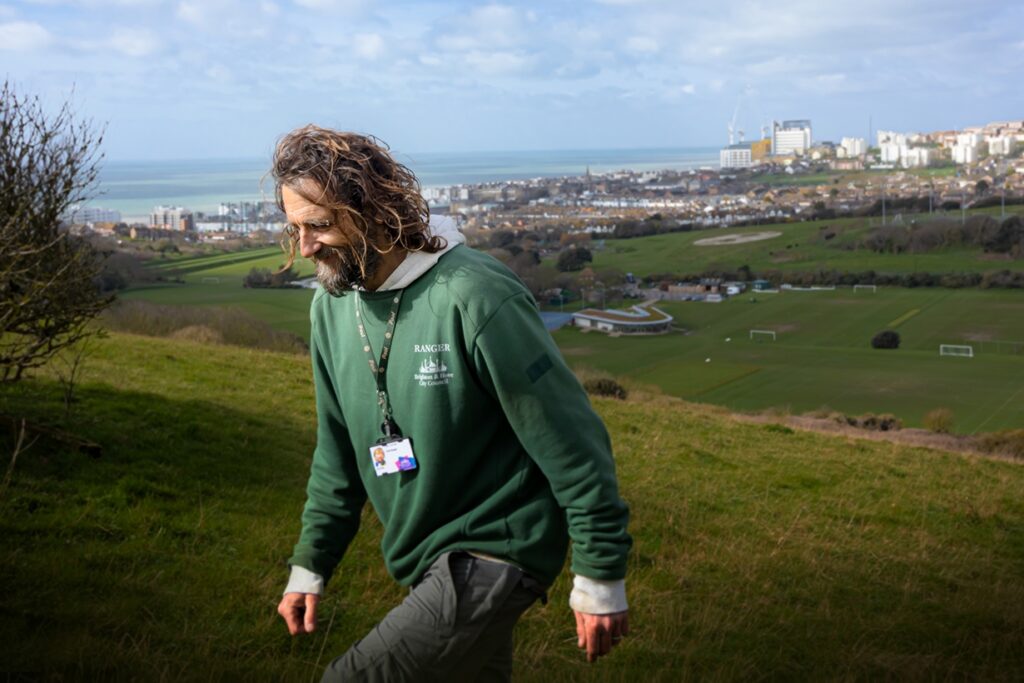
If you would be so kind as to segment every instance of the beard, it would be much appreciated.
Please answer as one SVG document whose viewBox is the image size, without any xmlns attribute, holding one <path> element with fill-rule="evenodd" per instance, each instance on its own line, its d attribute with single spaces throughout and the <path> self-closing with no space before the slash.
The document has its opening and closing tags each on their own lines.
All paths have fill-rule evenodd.
<svg viewBox="0 0 1024 683">
<path fill-rule="evenodd" d="M 316 265 L 316 278 L 321 287 L 333 296 L 338 297 L 355 288 L 360 288 L 375 275 L 380 265 L 381 257 L 380 253 L 372 247 L 367 250 L 364 258 L 353 249 L 340 247 L 322 246 L 314 258 Z M 362 260 L 362 268 L 359 267 Z"/>
</svg>

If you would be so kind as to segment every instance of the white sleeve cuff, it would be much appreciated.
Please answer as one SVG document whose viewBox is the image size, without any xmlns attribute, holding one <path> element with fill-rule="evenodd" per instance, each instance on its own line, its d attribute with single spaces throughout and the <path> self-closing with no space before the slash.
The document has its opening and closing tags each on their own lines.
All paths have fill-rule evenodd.
<svg viewBox="0 0 1024 683">
<path fill-rule="evenodd" d="M 285 589 L 284 593 L 306 593 L 319 595 L 323 595 L 323 577 L 320 575 L 302 567 L 293 565 L 288 583 Z"/>
<path fill-rule="evenodd" d="M 601 615 L 622 612 L 628 610 L 625 589 L 625 580 L 600 580 L 577 575 L 574 579 L 569 601 L 570 607 L 575 611 L 587 614 Z"/>
</svg>

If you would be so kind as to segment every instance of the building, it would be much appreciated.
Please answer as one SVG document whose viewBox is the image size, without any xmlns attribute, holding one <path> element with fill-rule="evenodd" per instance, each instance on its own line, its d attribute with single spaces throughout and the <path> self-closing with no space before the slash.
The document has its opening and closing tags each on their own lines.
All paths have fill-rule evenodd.
<svg viewBox="0 0 1024 683">
<path fill-rule="evenodd" d="M 573 325 L 585 330 L 593 329 L 614 334 L 645 334 L 664 333 L 670 330 L 673 317 L 653 306 L 646 307 L 634 306 L 628 311 L 621 311 L 590 309 L 585 309 L 573 314 Z"/>
<path fill-rule="evenodd" d="M 738 143 L 727 146 L 720 151 L 720 165 L 722 169 L 748 168 L 752 165 L 752 154 L 751 145 L 744 143 Z"/>
<path fill-rule="evenodd" d="M 772 125 L 772 152 L 773 156 L 796 155 L 802 155 L 810 149 L 812 140 L 812 130 L 810 120 L 787 120 L 780 123 L 775 120 Z"/>
<path fill-rule="evenodd" d="M 841 141 L 839 149 L 837 151 L 837 156 L 848 158 L 863 157 L 867 151 L 866 139 L 862 138 L 843 137 Z"/>
<path fill-rule="evenodd" d="M 952 148 L 952 159 L 955 164 L 968 164 L 977 162 L 980 155 L 980 149 L 983 139 L 981 133 L 971 132 L 957 135 L 955 143 Z"/>
<path fill-rule="evenodd" d="M 901 160 L 902 165 L 907 168 L 928 167 L 934 159 L 934 150 L 926 147 L 908 147 L 904 155 Z"/>
<path fill-rule="evenodd" d="M 1012 136 L 998 136 L 988 138 L 988 151 L 990 156 L 1009 156 L 1016 150 L 1017 142 L 1016 138 Z"/>
<path fill-rule="evenodd" d="M 195 225 L 193 213 L 187 209 L 180 207 L 157 206 L 153 209 L 150 222 L 150 227 L 159 230 L 168 230 L 190 232 L 195 231 Z"/>
<path fill-rule="evenodd" d="M 66 219 L 70 224 L 80 225 L 100 223 L 117 223 L 121 221 L 121 215 L 119 211 L 96 207 L 85 207 L 77 205 L 72 207 Z"/>
<path fill-rule="evenodd" d="M 756 163 L 764 160 L 771 155 L 771 149 L 772 141 L 771 137 L 756 141 L 751 144 L 751 158 L 752 162 Z"/>
<path fill-rule="evenodd" d="M 880 153 L 880 161 L 884 164 L 900 164 L 902 160 L 905 156 L 908 148 L 908 144 L 907 135 L 890 131 L 877 131 L 877 141 Z"/>
<path fill-rule="evenodd" d="M 905 134 L 888 131 L 878 131 L 877 136 L 881 163 L 907 168 L 926 167 L 936 160 L 936 153 L 934 149 L 929 147 L 913 146 L 914 143 L 927 144 L 929 140 L 927 136 L 916 134 Z"/>
</svg>

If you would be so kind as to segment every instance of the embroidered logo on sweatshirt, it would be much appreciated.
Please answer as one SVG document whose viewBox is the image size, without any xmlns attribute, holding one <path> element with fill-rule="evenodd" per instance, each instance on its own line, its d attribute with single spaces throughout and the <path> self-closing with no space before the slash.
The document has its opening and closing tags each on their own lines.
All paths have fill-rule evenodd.
<svg viewBox="0 0 1024 683">
<path fill-rule="evenodd" d="M 450 343 L 437 343 L 435 344 L 414 344 L 414 353 L 427 355 L 420 362 L 418 372 L 413 375 L 421 387 L 427 387 L 445 385 L 449 384 L 454 374 L 450 372 L 442 354 L 450 352 Z"/>
</svg>

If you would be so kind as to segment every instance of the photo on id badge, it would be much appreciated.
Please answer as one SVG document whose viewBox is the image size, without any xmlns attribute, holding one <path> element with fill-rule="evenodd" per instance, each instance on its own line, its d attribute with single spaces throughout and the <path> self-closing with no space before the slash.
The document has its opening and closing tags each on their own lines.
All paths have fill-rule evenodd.
<svg viewBox="0 0 1024 683">
<path fill-rule="evenodd" d="M 415 469 L 417 465 L 409 439 L 401 439 L 375 445 L 369 449 L 375 472 L 377 476 Z"/>
</svg>

